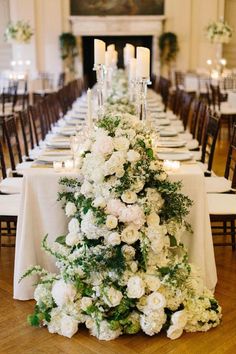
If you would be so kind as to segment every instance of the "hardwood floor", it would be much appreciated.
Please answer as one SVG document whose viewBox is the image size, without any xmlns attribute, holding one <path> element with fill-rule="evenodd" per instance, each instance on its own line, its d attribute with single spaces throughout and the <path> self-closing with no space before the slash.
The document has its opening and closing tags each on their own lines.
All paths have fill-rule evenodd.
<svg viewBox="0 0 236 354">
<path fill-rule="evenodd" d="M 173 341 L 167 339 L 164 333 L 160 335 L 152 337 L 148 337 L 141 333 L 133 336 L 123 336 L 114 341 L 108 342 L 102 342 L 89 335 L 88 330 L 82 327 L 76 335 L 71 339 L 48 333 L 47 329 L 39 329 L 30 327 L 26 321 L 27 314 L 32 312 L 34 301 L 21 302 L 12 299 L 12 288 L 14 253 L 14 248 L 2 248 L 0 254 L 0 354 L 72 354 L 76 353 L 85 354 L 160 354 L 223 354 L 221 353 L 231 354 L 236 353 L 236 252 L 233 252 L 230 247 L 216 247 L 215 252 L 218 275 L 218 282 L 215 294 L 223 309 L 223 319 L 220 326 L 205 333 L 185 333 L 180 339 Z M 214 166 L 214 170 L 221 175 L 223 174 L 227 150 L 227 136 L 223 133 L 220 141 L 218 141 Z"/>
</svg>

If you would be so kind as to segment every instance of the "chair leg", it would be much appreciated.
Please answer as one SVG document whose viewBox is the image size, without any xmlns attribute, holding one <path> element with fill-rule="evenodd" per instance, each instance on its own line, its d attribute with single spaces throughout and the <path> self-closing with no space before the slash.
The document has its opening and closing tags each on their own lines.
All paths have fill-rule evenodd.
<svg viewBox="0 0 236 354">
<path fill-rule="evenodd" d="M 232 250 L 235 250 L 235 220 L 231 220 L 231 238 L 232 246 Z"/>
</svg>

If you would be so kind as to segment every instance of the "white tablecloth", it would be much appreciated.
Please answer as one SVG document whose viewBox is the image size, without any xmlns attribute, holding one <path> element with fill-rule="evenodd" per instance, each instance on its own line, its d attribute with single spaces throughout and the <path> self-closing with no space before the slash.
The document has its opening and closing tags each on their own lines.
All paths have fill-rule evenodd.
<svg viewBox="0 0 236 354">
<path fill-rule="evenodd" d="M 20 213 L 18 220 L 15 260 L 14 283 L 14 299 L 27 300 L 33 298 L 34 284 L 36 279 L 30 278 L 26 278 L 20 284 L 18 281 L 22 275 L 29 266 L 38 264 L 50 271 L 56 271 L 55 263 L 54 259 L 46 254 L 41 248 L 41 242 L 44 236 L 48 233 L 48 243 L 53 242 L 57 236 L 62 235 L 66 233 L 68 220 L 61 208 L 61 204 L 57 202 L 58 184 L 58 180 L 62 175 L 54 172 L 52 169 L 31 169 L 25 174 Z M 195 202 L 187 219 L 192 226 L 194 233 L 189 235 L 185 235 L 183 240 L 188 249 L 190 262 L 193 262 L 201 268 L 204 281 L 208 288 L 214 289 L 217 279 L 209 216 L 206 198 L 204 177 L 200 169 L 197 164 L 189 165 L 185 164 L 177 172 L 173 173 L 169 176 L 172 181 L 183 180 L 183 192 Z"/>
</svg>

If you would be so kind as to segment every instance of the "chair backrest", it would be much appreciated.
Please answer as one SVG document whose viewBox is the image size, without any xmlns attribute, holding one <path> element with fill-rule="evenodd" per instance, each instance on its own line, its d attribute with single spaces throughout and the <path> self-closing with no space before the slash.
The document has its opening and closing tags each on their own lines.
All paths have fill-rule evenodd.
<svg viewBox="0 0 236 354">
<path fill-rule="evenodd" d="M 182 121 L 185 129 L 186 129 L 188 122 L 190 110 L 192 100 L 192 96 L 185 92 L 184 91 L 182 98 L 182 100 L 180 112 L 180 118 Z"/>
<path fill-rule="evenodd" d="M 212 167 L 214 155 L 216 143 L 219 130 L 220 123 L 220 119 L 216 114 L 212 114 L 210 110 L 208 108 L 206 116 L 206 126 L 202 147 L 202 153 L 201 162 L 206 163 L 207 163 L 207 170 L 209 173 L 212 169 Z"/>
<path fill-rule="evenodd" d="M 207 105 L 202 101 L 201 101 L 198 114 L 197 124 L 197 128 L 196 137 L 199 143 L 199 145 L 201 145 L 203 140 L 204 134 L 204 130 L 206 122 L 206 117 Z"/>
<path fill-rule="evenodd" d="M 225 171 L 225 178 L 230 178 L 232 181 L 232 188 L 235 189 L 236 189 L 236 125 L 234 125 L 232 137 L 228 152 Z"/>
<path fill-rule="evenodd" d="M 34 144 L 33 131 L 30 113 L 29 109 L 27 108 L 26 110 L 22 111 L 19 112 L 19 119 L 22 133 L 24 146 L 24 150 L 25 156 L 29 157 L 29 150 L 34 148 Z"/>
<path fill-rule="evenodd" d="M 221 96 L 220 89 L 219 85 L 216 85 L 216 86 L 212 84 L 210 84 L 211 94 L 211 96 L 212 104 L 215 111 L 217 108 L 220 110 Z"/>
<path fill-rule="evenodd" d="M 4 135 L 6 141 L 10 159 L 11 167 L 13 171 L 15 171 L 17 163 L 21 163 L 22 161 L 22 154 L 21 150 L 20 143 L 16 121 L 16 118 L 14 115 L 7 117 L 6 116 L 3 120 L 3 137 Z"/>
<path fill-rule="evenodd" d="M 3 148 L 1 141 L 0 142 L 0 166 L 2 178 L 6 178 L 7 176 L 6 170 L 6 166 L 4 157 Z"/>
<path fill-rule="evenodd" d="M 171 81 L 161 76 L 159 80 L 159 88 L 161 97 L 165 107 L 165 111 L 166 111 L 168 103 L 169 92 L 171 85 Z"/>
<path fill-rule="evenodd" d="M 190 132 L 192 134 L 193 138 L 196 138 L 197 126 L 199 115 L 199 110 L 201 102 L 198 98 L 194 98 L 194 100 L 193 100 L 190 108 L 191 114 Z"/>
</svg>

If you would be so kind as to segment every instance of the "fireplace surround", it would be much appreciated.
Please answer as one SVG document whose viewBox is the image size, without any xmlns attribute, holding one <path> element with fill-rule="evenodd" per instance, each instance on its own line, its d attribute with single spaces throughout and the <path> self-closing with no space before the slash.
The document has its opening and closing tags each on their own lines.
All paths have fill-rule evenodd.
<svg viewBox="0 0 236 354">
<path fill-rule="evenodd" d="M 158 74 L 159 70 L 158 39 L 164 28 L 165 16 L 151 15 L 144 16 L 70 16 L 72 31 L 78 39 L 79 51 L 79 61 L 78 65 L 81 76 L 84 73 L 84 69 L 86 69 L 86 65 L 83 65 L 84 58 L 83 51 L 83 46 L 86 42 L 86 37 L 106 38 L 106 42 L 109 44 L 110 42 L 108 37 L 114 37 L 122 43 L 121 37 L 127 37 L 127 43 L 129 38 L 136 37 L 136 40 L 131 41 L 131 43 L 141 43 L 141 45 L 145 45 L 145 38 L 148 47 L 151 46 L 152 73 Z M 94 59 L 92 58 L 88 57 L 89 62 Z M 121 62 L 121 52 L 119 58 Z M 151 38 L 151 45 L 150 41 Z"/>
</svg>

